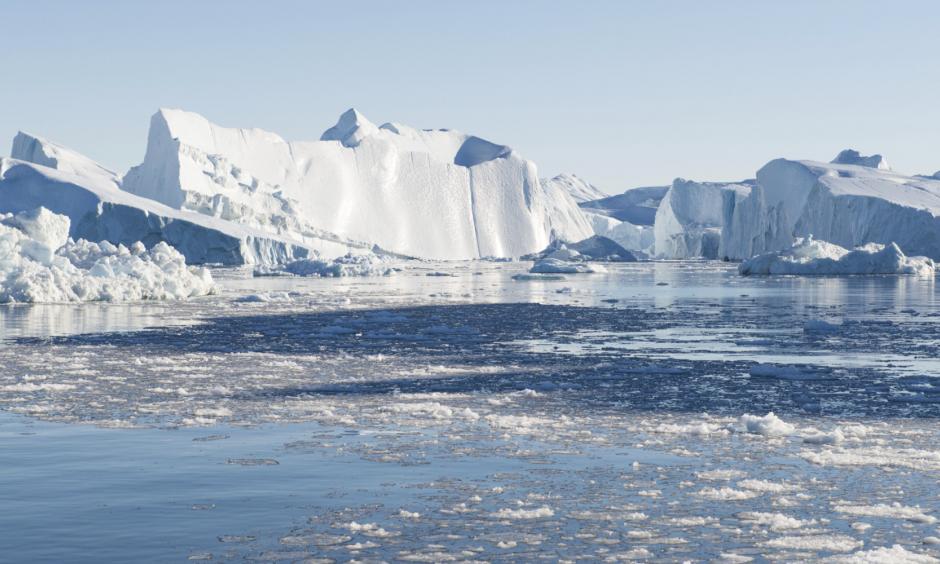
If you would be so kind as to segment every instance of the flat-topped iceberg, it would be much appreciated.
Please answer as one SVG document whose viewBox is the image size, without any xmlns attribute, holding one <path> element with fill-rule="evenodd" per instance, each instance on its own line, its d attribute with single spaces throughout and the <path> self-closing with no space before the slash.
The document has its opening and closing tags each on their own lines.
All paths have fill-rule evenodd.
<svg viewBox="0 0 940 564">
<path fill-rule="evenodd" d="M 535 165 L 509 147 L 451 130 L 421 130 L 394 123 L 375 126 L 360 113 L 350 109 L 318 141 L 290 142 L 273 133 L 257 129 L 225 129 L 192 112 L 163 109 L 153 116 L 144 163 L 130 170 L 121 184 L 124 189 L 173 207 L 244 224 L 265 232 L 303 242 L 323 238 L 325 233 L 372 244 L 397 254 L 434 259 L 465 259 L 518 256 L 542 249 L 553 239 L 580 240 L 592 235 L 591 227 L 566 189 L 541 184 Z"/>
<path fill-rule="evenodd" d="M 876 274 L 903 274 L 933 277 L 935 273 L 935 263 L 928 257 L 907 257 L 895 243 L 884 245 L 872 243 L 850 250 L 834 244 L 809 237 L 798 239 L 791 248 L 759 255 L 742 262 L 738 269 L 741 275 L 853 275 Z"/>
<path fill-rule="evenodd" d="M 160 299 L 181 299 L 209 294 L 215 289 L 211 275 L 205 268 L 188 267 L 183 256 L 165 243 L 159 243 L 148 249 L 140 242 L 128 246 L 69 239 L 70 220 L 67 216 L 55 214 L 43 208 L 15 214 L 0 214 L 0 303 L 37 302 L 126 301 Z"/>
<path fill-rule="evenodd" d="M 757 185 L 747 197 L 726 201 L 723 210 L 724 217 L 719 256 L 734 259 L 745 259 L 763 253 L 788 249 L 796 239 L 812 235 L 841 247 L 852 248 L 869 243 L 896 244 L 905 254 L 927 256 L 935 260 L 940 259 L 940 181 L 930 177 L 904 175 L 890 170 L 881 156 L 864 157 L 852 151 L 844 151 L 831 163 L 777 159 L 764 166 L 757 172 Z"/>
</svg>

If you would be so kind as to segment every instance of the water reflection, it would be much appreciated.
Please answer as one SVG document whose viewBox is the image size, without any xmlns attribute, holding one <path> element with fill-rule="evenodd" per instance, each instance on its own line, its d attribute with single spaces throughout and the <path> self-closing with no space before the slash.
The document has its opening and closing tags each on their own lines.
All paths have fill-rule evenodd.
<svg viewBox="0 0 940 564">
<path fill-rule="evenodd" d="M 21 304 L 0 306 L 0 346 L 10 339 L 21 337 L 59 336 L 72 334 L 126 331 L 141 329 L 148 326 L 173 324 L 172 305 L 163 303 L 159 304 L 121 304 L 88 303 L 84 304 Z"/>
</svg>

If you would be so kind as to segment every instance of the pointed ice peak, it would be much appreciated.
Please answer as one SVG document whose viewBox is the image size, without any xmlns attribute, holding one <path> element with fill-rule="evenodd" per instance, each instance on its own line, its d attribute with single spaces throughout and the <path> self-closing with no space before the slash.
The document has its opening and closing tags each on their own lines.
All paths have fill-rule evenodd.
<svg viewBox="0 0 940 564">
<path fill-rule="evenodd" d="M 854 165 L 861 166 L 883 170 L 890 170 L 890 167 L 884 157 L 879 154 L 868 156 L 863 156 L 857 150 L 847 149 L 840 152 L 831 162 L 833 164 Z"/>
<path fill-rule="evenodd" d="M 378 128 L 353 107 L 341 115 L 336 125 L 325 131 L 321 137 L 321 141 L 340 141 L 345 147 L 357 147 L 364 138 L 374 134 L 378 131 Z"/>
</svg>

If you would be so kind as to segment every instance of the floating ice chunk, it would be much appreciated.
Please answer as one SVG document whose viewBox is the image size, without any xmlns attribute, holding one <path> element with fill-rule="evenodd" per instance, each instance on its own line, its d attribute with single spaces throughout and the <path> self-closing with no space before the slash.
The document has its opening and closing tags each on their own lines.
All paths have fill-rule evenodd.
<svg viewBox="0 0 940 564">
<path fill-rule="evenodd" d="M 834 445 L 842 443 L 846 439 L 841 429 L 837 428 L 828 432 L 819 431 L 815 429 L 808 429 L 804 430 L 803 442 L 809 444 L 823 444 Z"/>
<path fill-rule="evenodd" d="M 529 272 L 539 274 L 566 274 L 589 273 L 599 273 L 606 272 L 606 269 L 601 265 L 578 262 L 571 262 L 552 258 L 537 260 Z"/>
<path fill-rule="evenodd" d="M 765 546 L 775 548 L 837 552 L 848 552 L 862 546 L 863 542 L 847 535 L 836 534 L 826 535 L 786 536 L 772 539 L 761 544 Z"/>
<path fill-rule="evenodd" d="M 708 480 L 730 480 L 746 476 L 747 473 L 740 470 L 730 469 L 718 469 L 716 470 L 702 471 L 695 474 L 699 479 Z"/>
<path fill-rule="evenodd" d="M 909 551 L 902 546 L 896 544 L 891 547 L 882 547 L 866 551 L 859 551 L 850 555 L 831 557 L 823 561 L 834 564 L 881 564 L 885 563 L 898 564 L 938 564 L 940 560 L 932 556 Z"/>
<path fill-rule="evenodd" d="M 783 421 L 772 412 L 770 412 L 764 416 L 758 416 L 745 414 L 739 419 L 739 423 L 745 432 L 767 436 L 785 436 L 793 434 L 796 430 L 794 426 Z"/>
<path fill-rule="evenodd" d="M 756 512 L 743 512 L 736 515 L 738 519 L 755 525 L 766 526 L 773 531 L 777 531 L 798 529 L 807 526 L 811 526 L 816 524 L 816 520 L 803 520 L 785 515 L 780 513 Z"/>
<path fill-rule="evenodd" d="M 255 270 L 255 274 L 260 276 L 283 273 L 307 277 L 340 277 L 363 276 L 386 276 L 391 274 L 395 269 L 390 266 L 387 259 L 371 253 L 365 254 L 348 254 L 331 260 L 323 259 L 303 259 L 295 261 L 276 267 L 263 267 Z"/>
<path fill-rule="evenodd" d="M 855 275 L 890 274 L 916 275 L 923 277 L 933 277 L 935 272 L 934 262 L 928 257 L 907 257 L 895 243 L 885 245 L 870 243 L 850 251 L 837 245 L 814 239 L 810 236 L 798 239 L 789 249 L 761 254 L 746 260 L 739 265 L 739 273 L 743 275 Z"/>
<path fill-rule="evenodd" d="M 833 504 L 833 509 L 837 512 L 855 516 L 866 516 L 902 519 L 918 523 L 931 524 L 936 522 L 938 518 L 927 514 L 918 506 L 911 507 L 902 505 L 897 502 L 890 504 L 861 505 L 843 502 L 837 502 Z"/>
<path fill-rule="evenodd" d="M 518 520 L 538 519 L 545 518 L 554 516 L 554 510 L 547 506 L 543 506 L 535 509 L 516 509 L 504 508 L 492 514 L 495 518 L 501 519 Z"/>
<path fill-rule="evenodd" d="M 696 492 L 696 495 L 705 499 L 716 501 L 737 501 L 750 499 L 760 496 L 759 492 L 752 491 L 738 490 L 728 487 L 714 488 L 708 487 Z"/>
<path fill-rule="evenodd" d="M 259 303 L 282 302 L 292 302 L 293 298 L 289 292 L 273 291 L 246 295 L 238 298 L 234 301 L 242 303 Z"/>
<path fill-rule="evenodd" d="M 755 479 L 749 479 L 738 482 L 738 486 L 746 490 L 764 493 L 781 493 L 795 491 L 801 489 L 800 487 L 795 485 L 777 481 L 771 481 Z"/>
<path fill-rule="evenodd" d="M 148 250 L 140 242 L 128 247 L 103 242 L 99 244 L 81 240 L 75 242 L 68 239 L 69 218 L 41 208 L 15 215 L 0 213 L 0 303 L 25 302 L 126 301 L 152 299 L 181 299 L 208 294 L 215 290 L 213 281 L 208 269 L 187 267 L 183 256 L 165 243 L 158 243 Z"/>
</svg>

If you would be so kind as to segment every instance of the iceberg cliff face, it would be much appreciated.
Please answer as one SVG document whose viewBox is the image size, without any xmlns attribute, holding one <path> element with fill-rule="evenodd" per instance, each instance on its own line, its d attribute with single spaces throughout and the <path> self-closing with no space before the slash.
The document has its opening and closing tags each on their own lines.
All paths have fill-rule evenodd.
<svg viewBox="0 0 940 564">
<path fill-rule="evenodd" d="M 676 179 L 661 201 L 656 213 L 654 228 L 656 257 L 670 259 L 679 259 L 699 257 L 715 259 L 719 257 L 719 244 L 724 224 L 724 209 L 726 198 L 739 199 L 750 193 L 752 185 L 744 183 L 702 183 L 680 179 Z"/>
<path fill-rule="evenodd" d="M 230 129 L 217 126 L 195 113 L 163 109 L 152 118 L 145 161 L 125 175 L 123 189 L 173 207 L 244 224 L 268 233 L 304 242 L 332 235 L 374 243 L 389 251 L 423 258 L 446 259 L 517 256 L 543 248 L 554 238 L 579 241 L 593 234 L 589 224 L 570 197 L 540 183 L 535 166 L 510 148 L 458 132 L 443 130 L 419 130 L 398 124 L 374 125 L 353 109 L 348 112 L 316 142 L 288 142 L 273 133 L 255 129 Z"/>
<path fill-rule="evenodd" d="M 734 259 L 745 259 L 763 253 L 789 248 L 797 238 L 812 236 L 846 248 L 852 248 L 869 243 L 896 244 L 904 253 L 940 259 L 940 181 L 931 178 L 905 176 L 874 164 L 862 165 L 776 159 L 764 166 L 757 174 L 757 186 L 748 197 L 724 208 L 726 229 L 722 232 L 721 255 Z M 842 153 L 836 160 L 845 160 Z"/>
</svg>

